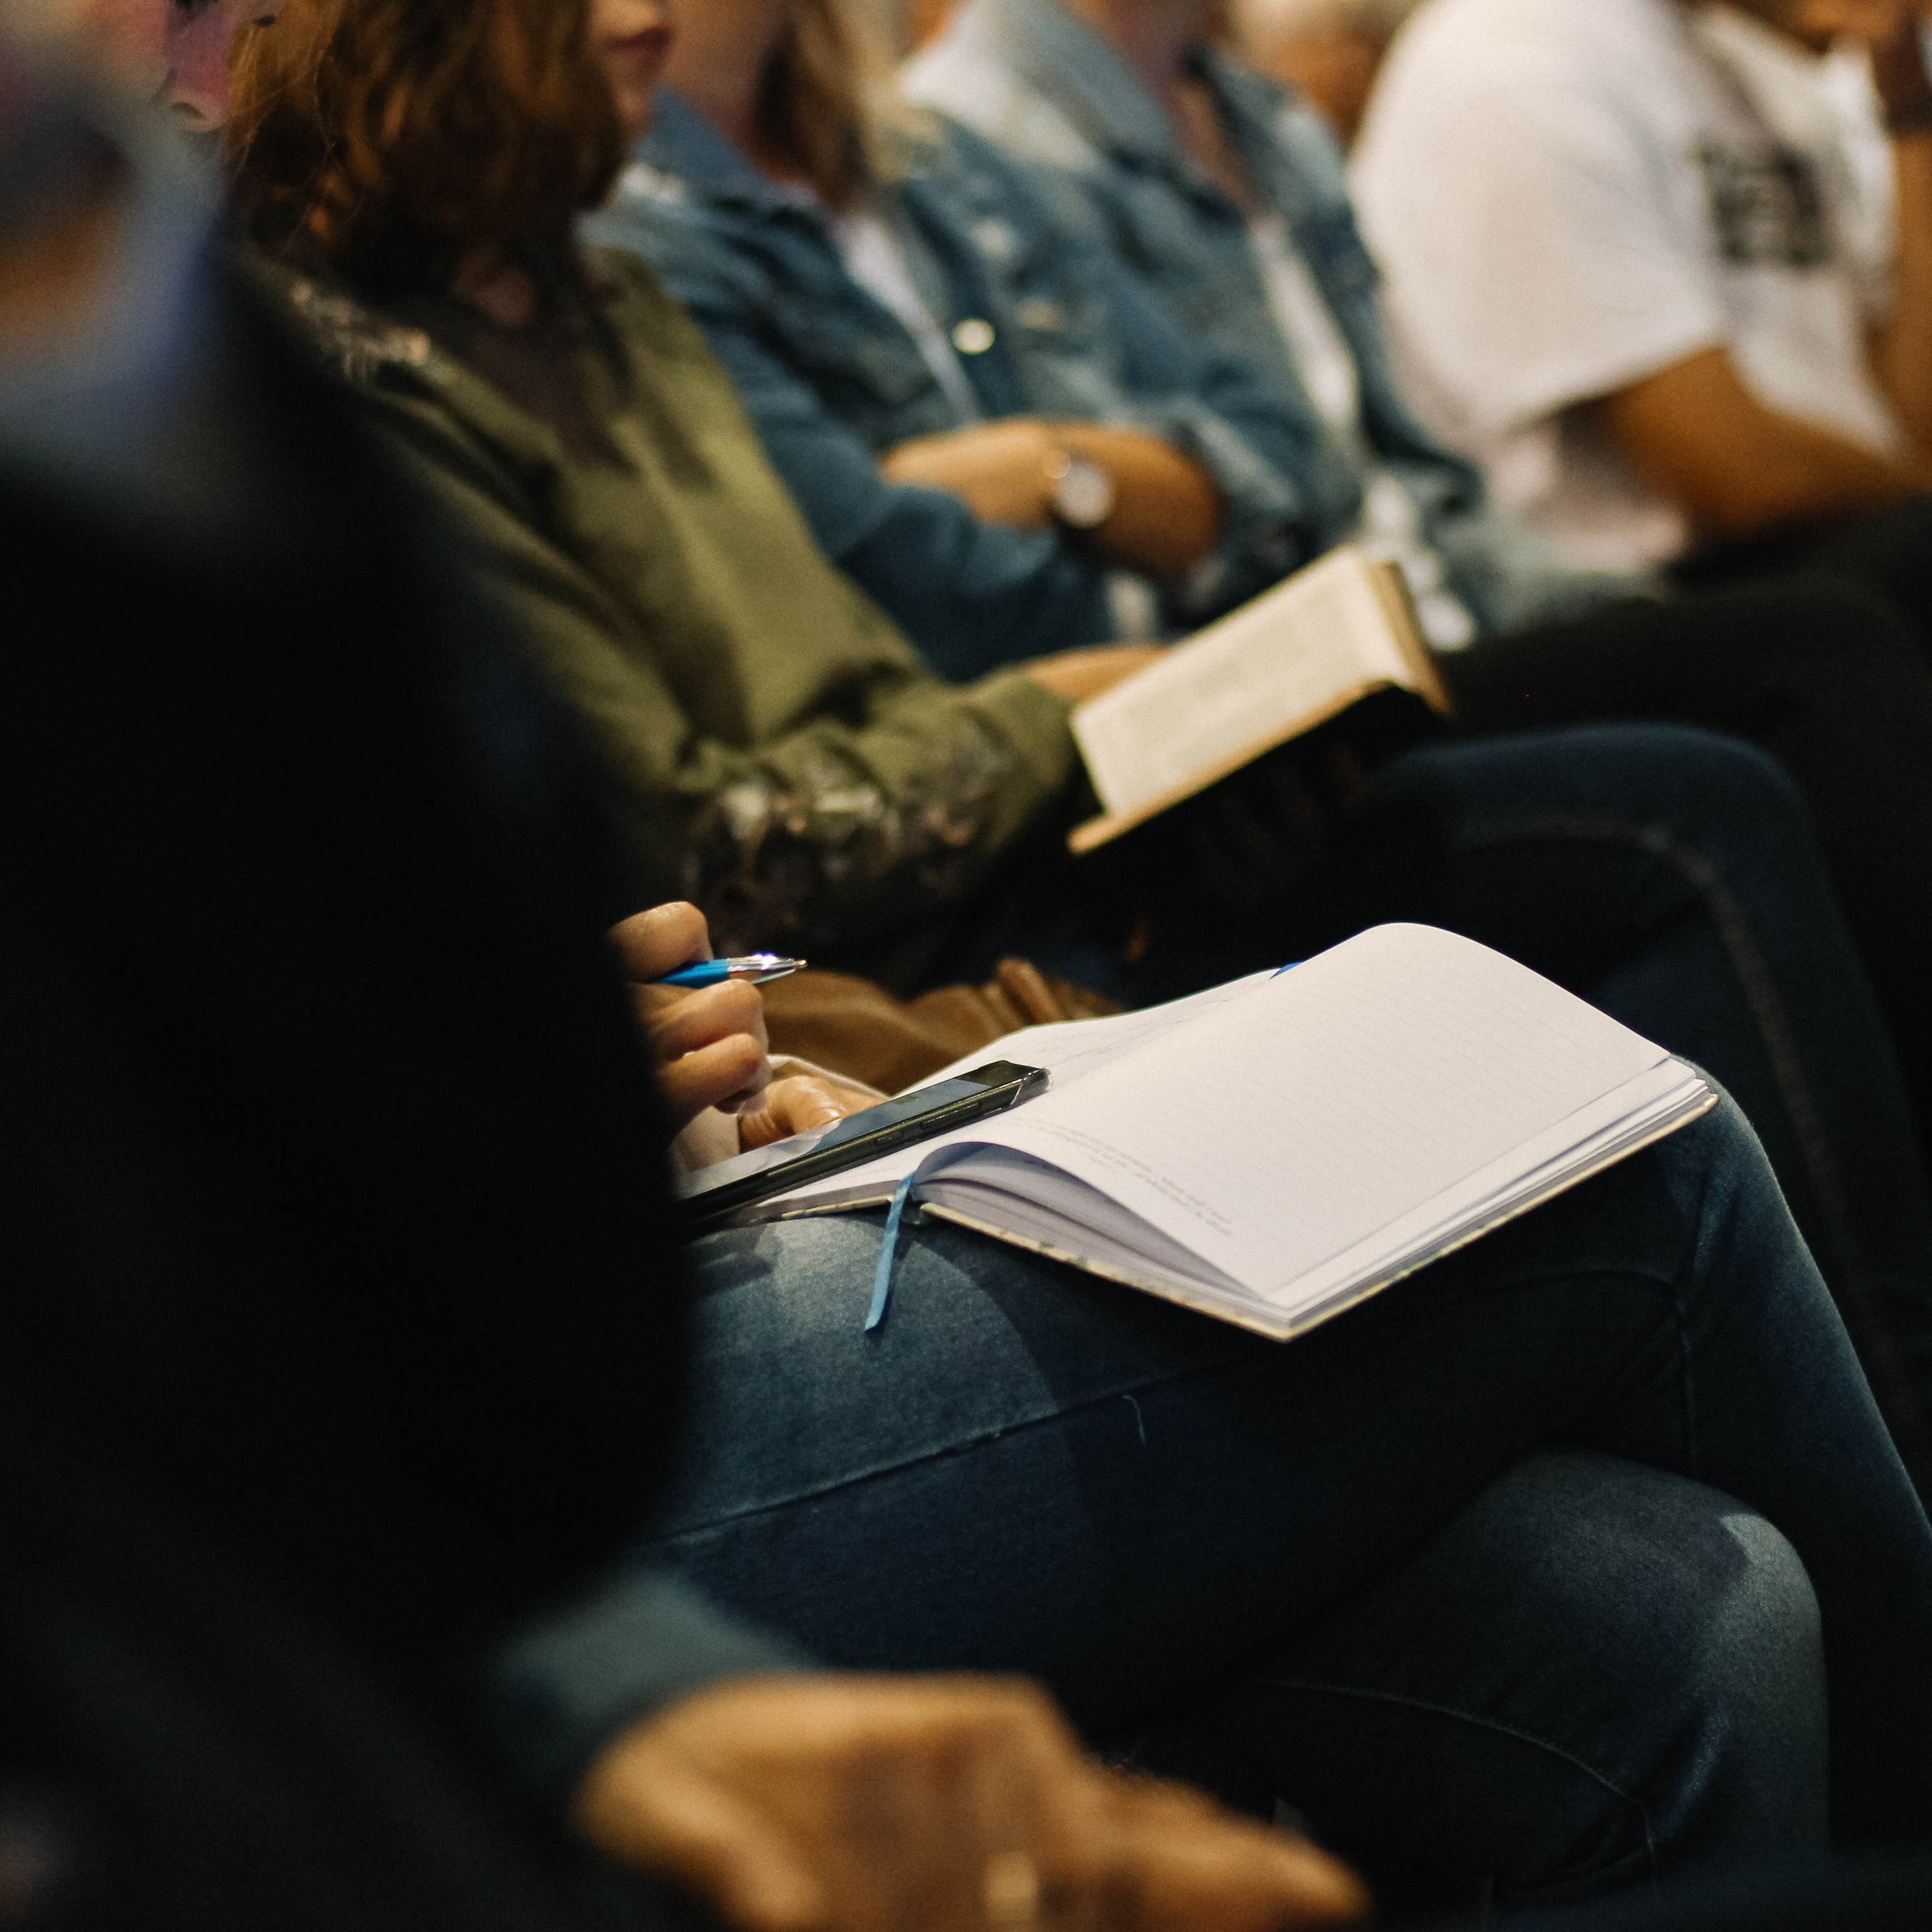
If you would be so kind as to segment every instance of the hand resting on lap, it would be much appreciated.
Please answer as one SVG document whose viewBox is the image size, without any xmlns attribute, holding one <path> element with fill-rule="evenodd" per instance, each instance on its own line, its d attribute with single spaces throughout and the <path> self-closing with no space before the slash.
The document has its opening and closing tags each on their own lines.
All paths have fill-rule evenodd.
<svg viewBox="0 0 1932 1932">
<path fill-rule="evenodd" d="M 1365 1910 L 1366 1897 L 1351 1873 L 1310 1844 L 1236 1818 L 1180 1786 L 1111 1772 L 1087 1756 L 1048 1698 L 1034 1685 L 1009 1678 L 817 1676 L 730 1680 L 681 1700 L 620 1736 L 592 1764 L 575 1792 L 574 1820 L 583 1834 L 605 1852 L 679 1881 L 745 1932 L 1255 1932 L 1352 1918 Z"/>
</svg>

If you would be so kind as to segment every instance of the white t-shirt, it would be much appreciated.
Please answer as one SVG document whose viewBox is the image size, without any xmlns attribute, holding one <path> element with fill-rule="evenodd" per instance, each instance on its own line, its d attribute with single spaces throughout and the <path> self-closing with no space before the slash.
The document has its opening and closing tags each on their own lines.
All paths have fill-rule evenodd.
<svg viewBox="0 0 1932 1932">
<path fill-rule="evenodd" d="M 1443 433 L 1484 460 L 1499 500 L 1526 515 L 1576 564 L 1612 569 L 1651 566 L 1681 552 L 1688 534 L 1677 511 L 1649 490 L 1570 408 L 1714 346 L 1727 348 L 1744 383 L 1764 404 L 1888 453 L 1902 439 L 1866 361 L 1865 332 L 1885 294 L 1887 231 L 1865 204 L 1822 63 L 1750 17 L 1721 6 L 1688 10 L 1670 0 L 1432 0 L 1398 41 L 1378 86 L 1356 160 L 1354 188 L 1365 229 L 1388 275 L 1390 325 L 1418 401 Z"/>
</svg>

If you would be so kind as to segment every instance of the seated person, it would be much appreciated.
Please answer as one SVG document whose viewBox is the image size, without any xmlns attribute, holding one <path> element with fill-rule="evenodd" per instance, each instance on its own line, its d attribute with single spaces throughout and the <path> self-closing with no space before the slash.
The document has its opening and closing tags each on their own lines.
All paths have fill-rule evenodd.
<svg viewBox="0 0 1932 1932">
<path fill-rule="evenodd" d="M 1093 1722 L 1202 1685 L 1275 1762 L 1401 1839 L 1454 1845 L 1533 1897 L 1642 1885 L 1711 1852 L 1819 1845 L 1828 1797 L 1850 1838 L 1916 1830 L 1932 1796 L 1932 1539 L 1750 1132 L 1729 1106 L 1310 1341 L 1281 1348 L 961 1235 L 918 1235 L 893 1322 L 860 1353 L 845 1300 L 876 1222 L 718 1235 L 700 1247 L 704 1293 L 685 1292 L 664 1253 L 659 1129 L 602 934 L 603 821 L 562 730 L 500 646 L 491 610 L 448 580 L 440 533 L 242 298 L 110 372 L 158 432 L 135 472 L 184 508 L 166 545 L 109 444 L 85 499 L 13 440 L 14 425 L 98 400 L 99 358 L 51 356 L 0 406 L 12 620 L 0 782 L 16 916 L 6 927 L 8 1344 L 9 1376 L 51 1377 L 114 1458 L 348 1629 L 454 1745 L 465 1736 L 452 1655 L 547 1596 L 489 1674 L 514 1759 L 598 1845 L 692 1883 L 744 1928 L 1135 1923 L 1156 1932 L 1264 1927 L 1348 1909 L 1355 1894 L 1332 1866 L 1161 1791 L 1102 1778 L 1030 1691 L 980 1682 L 855 1682 L 800 1671 L 806 1626 L 836 1653 L 1055 1664 Z M 680 1584 L 628 1563 L 560 1611 L 555 1598 L 636 1508 L 665 1430 L 680 1313 L 699 1333 L 688 1450 L 650 1533 L 688 1549 Z M 756 1024 L 734 989 L 656 1015 L 664 1089 L 680 1114 L 758 1085 Z M 626 923 L 619 956 L 648 982 L 704 944 L 695 916 L 676 908 Z M 100 263 L 87 313 L 151 314 L 148 248 Z M 458 34 L 410 0 L 416 57 L 485 62 L 538 38 Z M 1336 1706 L 1419 1720 L 1376 1778 Z M 190 1811 L 159 1850 L 220 1871 L 224 1851 Z M 251 1819 L 299 1820 L 324 1767 L 297 1786 L 258 1789 Z M 441 1812 L 445 1880 L 507 1842 L 460 1831 Z M 361 79 L 346 35 L 309 74 Z M 486 1916 L 526 1896 L 492 1863 Z M 1135 1405 L 1158 1456 L 1114 1440 Z M 742 1621 L 760 1594 L 789 1642 Z M 738 1619 L 689 1594 L 704 1572 Z"/>
<path fill-rule="evenodd" d="M 1046 651 L 1190 628 L 1267 587 L 1309 554 L 1296 527 L 1297 427 L 1248 370 L 1193 339 L 1093 248 L 1058 230 L 1015 166 L 971 135 L 862 115 L 860 104 L 884 68 L 852 10 L 814 0 L 804 8 L 691 9 L 705 34 L 674 49 L 671 74 L 691 94 L 668 91 L 593 238 L 644 252 L 729 369 L 778 473 L 800 501 L 820 546 L 896 621 L 935 669 L 961 679 Z M 745 34 L 760 20 L 793 93 L 764 81 Z M 890 194 L 873 185 L 886 170 L 902 178 Z"/>
<path fill-rule="evenodd" d="M 1732 562 L 1784 568 L 1809 551 L 1873 574 L 1868 518 L 1932 484 L 1932 98 L 1914 0 L 1739 0 L 1730 9 L 1645 0 L 1438 0 L 1415 21 L 1383 75 L 1358 157 L 1355 187 L 1405 345 L 1451 432 L 1486 458 L 1498 487 L 1571 554 L 1624 566 L 1678 562 L 1701 544 L 1733 545 Z M 1893 142 L 1896 218 L 1875 222 L 1860 205 L 1842 117 L 1824 88 L 1820 55 L 1840 32 L 1868 40 Z M 1932 518 L 1912 506 L 1890 542 L 1913 554 L 1876 574 L 1932 626 L 1921 560 Z M 1737 542 L 1775 532 L 1761 554 Z"/>
<path fill-rule="evenodd" d="M 1213 0 L 968 0 L 947 34 L 908 72 L 911 92 L 1050 166 L 1063 205 L 1165 297 L 1201 338 L 1245 358 L 1297 397 L 1343 472 L 1360 475 L 1366 502 L 1454 500 L 1456 469 L 1440 449 L 1427 459 L 1384 337 L 1373 266 L 1358 238 L 1339 154 L 1316 118 L 1212 43 Z M 1744 736 L 1772 753 L 1798 782 L 1818 825 L 1833 878 L 1909 1072 L 1922 1136 L 1932 1142 L 1932 1012 L 1921 994 L 1932 962 L 1932 812 L 1919 776 L 1932 733 L 1932 673 L 1905 601 L 1814 572 L 1767 586 L 1682 597 L 1672 604 L 1623 601 L 1565 623 L 1485 624 L 1482 641 L 1442 664 L 1466 731 L 1540 730 L 1594 719 L 1670 720 Z M 1494 511 L 1474 519 L 1433 515 L 1426 533 L 1472 610 L 1496 611 L 1468 586 L 1514 582 L 1527 526 Z M 1510 312 L 1484 341 L 1504 340 L 1530 312 L 1506 271 L 1484 273 L 1480 301 L 1502 288 Z M 1399 184 L 1406 210 L 1432 206 L 1412 188 L 1432 165 L 1418 156 Z M 1676 18 L 1670 0 L 1640 0 L 1642 9 Z M 1539 22 L 1582 16 L 1561 7 L 1538 10 Z M 1472 542 L 1486 573 L 1471 575 Z"/>
<path fill-rule="evenodd" d="M 631 1576 L 620 1633 L 628 1703 L 577 1806 L 538 1813 L 485 1744 L 476 1670 L 504 1629 L 580 1586 L 650 1505 L 679 1408 L 684 1286 L 662 1184 L 665 1125 L 604 937 L 604 827 L 576 740 L 445 560 L 440 529 L 210 245 L 214 218 L 156 128 L 41 94 L 0 33 L 0 536 L 8 591 L 0 854 L 10 907 L 0 939 L 0 1808 L 9 1924 L 206 1932 L 427 1928 L 463 1932 L 621 1932 L 691 1922 L 586 1864 L 589 1848 L 705 1894 L 739 1926 L 972 1928 L 1124 1912 L 1153 1932 L 1256 1932 L 1354 1910 L 1360 1891 L 1331 1861 L 1166 1786 L 1104 1773 L 1034 1688 L 956 1675 L 942 1682 L 836 1676 L 658 1574 Z M 666 1072 L 673 1101 L 716 1064 L 700 1048 Z M 1804 1593 L 1774 1559 L 1790 1615 Z"/>
<path fill-rule="evenodd" d="M 1376 80 L 1394 34 L 1420 0 L 1235 0 L 1232 11 L 1234 46 L 1255 68 L 1289 87 L 1323 114 L 1344 148 L 1353 146 Z"/>
<path fill-rule="evenodd" d="M 1162 846 L 1121 847 L 1118 863 L 1072 861 L 1060 837 L 1079 803 L 1067 700 L 1118 672 L 1118 653 L 1074 654 L 957 689 L 927 674 L 890 624 L 816 550 L 704 340 L 634 258 L 574 250 L 572 221 L 602 194 L 622 152 L 608 85 L 561 40 L 542 80 L 573 103 L 568 134 L 523 106 L 524 86 L 471 74 L 440 41 L 393 45 L 371 1 L 310 1 L 244 46 L 232 137 L 242 220 L 273 256 L 283 301 L 362 398 L 369 419 L 446 508 L 478 580 L 504 603 L 596 744 L 632 904 L 687 896 L 705 907 L 724 950 L 784 950 L 907 987 L 978 976 L 1009 952 L 1134 1004 L 1166 998 L 1310 952 L 1374 922 L 1412 917 L 1494 944 L 1714 1071 L 1762 1133 L 1796 1215 L 1849 1310 L 1900 1439 L 1911 1441 L 1916 1384 L 1932 1379 L 1932 1220 L 1894 1069 L 1789 786 L 1757 753 L 1691 733 L 1621 729 L 1414 749 L 1390 760 L 1323 854 L 1298 872 L 1300 794 L 1273 768 Z M 487 170 L 452 143 L 435 104 L 458 84 L 500 112 Z M 380 148 L 362 143 L 344 72 L 366 71 L 394 122 Z M 597 21 L 620 50 L 651 0 L 606 0 Z M 451 7 L 514 8 L 536 0 L 445 0 Z"/>
<path fill-rule="evenodd" d="M 883 1239 L 877 1216 L 841 1216 L 711 1234 L 694 1243 L 693 1438 L 640 1554 L 850 1668 L 1016 1667 L 1044 1677 L 1084 1726 L 1106 1732 L 1148 1700 L 1234 1747 L 1266 1781 L 1348 1842 L 1454 1868 L 1496 1870 L 1512 1900 L 1586 1895 L 1684 1868 L 1681 1843 L 1643 1848 L 1643 1832 L 1669 1815 L 1706 1846 L 1774 1810 L 1792 1829 L 1787 1772 L 1806 1672 L 1796 1631 L 1730 1623 L 1742 1588 L 1782 1594 L 1757 1563 L 1726 1586 L 1731 1554 L 1704 1544 L 1695 1496 L 1655 1479 L 1657 1445 L 1684 1438 L 1676 1403 L 1694 1400 L 1707 1481 L 1726 1453 L 1725 1354 L 1685 1282 L 1700 1394 L 1678 1382 L 1677 1319 L 1610 1340 L 1635 1249 L 1601 1248 L 1584 1288 L 1552 1247 L 1514 1252 L 1526 1233 L 1576 1256 L 1609 1234 L 1594 1183 L 1293 1345 L 1276 1345 L 938 1223 L 902 1236 L 892 1314 L 873 1335 L 859 1328 Z M 535 1628 L 502 1658 L 496 1681 L 538 1768 L 573 1762 L 568 1741 L 625 1695 L 625 1662 L 594 1636 L 619 1614 L 622 1574 L 583 1606 Z M 730 1012 L 712 994 L 689 998 L 680 1042 L 706 1073 L 687 1078 L 675 1048 L 660 1066 L 688 1110 L 705 1090 L 740 1091 L 757 1041 L 754 992 L 737 987 Z M 1737 1747 L 1754 1737 L 1748 1794 L 1677 1673 L 1712 1640 L 1738 1646 L 1723 1680 L 1762 1684 L 1755 1717 L 1727 1711 Z M 670 907 L 625 922 L 616 936 L 628 972 L 647 982 L 706 948 L 693 910 Z M 1438 1481 L 1431 1458 L 1473 1468 L 1507 1443 L 1501 1474 L 1419 1545 L 1382 1538 Z M 1590 1453 L 1524 1453 L 1519 1406 L 1562 1358 L 1600 1379 L 1562 1396 L 1564 1438 Z M 1680 1765 L 1715 1749 L 1723 1767 L 1696 1796 L 1606 1798 L 1654 1791 L 1664 1744 Z M 1330 1580 L 1370 1544 L 1377 1582 L 1319 1610 Z M 1702 1607 L 1688 1626 L 1649 1595 L 1662 1576 L 1680 1576 Z M 1832 1678 L 1833 1764 L 1870 1761 L 1870 1742 L 1849 1737 Z M 1755 1388 L 1754 1437 L 1767 1447 L 1780 1427 L 1775 1395 Z M 1814 1441 L 1790 1466 L 1819 1474 L 1833 1459 Z M 1678 1223 L 1685 1256 L 1710 1233 L 1709 1221 Z M 1829 1605 L 1821 1608 L 1828 1671 L 1839 1669 Z M 1730 1295 L 1772 1259 L 1757 1242 Z M 1640 1626 L 1657 1649 L 1638 1667 L 1627 1645 Z M 1634 1600 L 1606 1587 L 1617 1574 L 1646 1579 Z M 1528 1753 L 1489 1744 L 1497 1734 L 1542 1741 Z M 1638 1270 L 1658 1289 L 1657 1251 Z"/>
</svg>

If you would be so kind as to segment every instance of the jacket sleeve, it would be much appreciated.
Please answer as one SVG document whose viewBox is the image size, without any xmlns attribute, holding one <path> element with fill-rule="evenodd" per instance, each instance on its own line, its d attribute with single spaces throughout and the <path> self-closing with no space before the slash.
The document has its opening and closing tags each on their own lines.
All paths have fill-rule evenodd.
<svg viewBox="0 0 1932 1932">
<path fill-rule="evenodd" d="M 687 308 L 728 370 L 773 466 L 801 507 L 820 547 L 887 612 L 940 675 L 958 681 L 1029 658 L 1114 638 L 1106 568 L 1072 548 L 1058 531 L 1024 532 L 980 520 L 958 500 L 943 490 L 889 482 L 880 472 L 878 455 L 839 418 L 766 340 L 747 298 L 727 280 L 701 273 L 687 258 L 664 260 L 652 254 L 667 290 Z M 608 242 L 614 232 L 606 226 L 596 231 Z"/>
<path fill-rule="evenodd" d="M 598 1752 L 626 1730 L 675 1700 L 728 1678 L 808 1669 L 807 1656 L 788 1639 L 717 1609 L 668 1571 L 638 1566 L 619 1570 L 562 1607 L 524 1624 L 484 1660 L 483 1706 L 490 1732 L 513 1772 L 539 1796 L 562 1803 Z"/>
<path fill-rule="evenodd" d="M 586 723 L 599 748 L 611 816 L 634 870 L 629 884 L 640 901 L 686 895 L 705 908 L 722 947 L 837 948 L 889 940 L 968 892 L 1065 788 L 1077 764 L 1064 703 L 1018 671 L 956 688 L 920 670 L 871 604 L 851 590 L 854 632 L 879 632 L 879 658 L 848 687 L 824 692 L 793 730 L 755 746 L 701 735 L 684 712 L 635 619 L 580 564 L 544 536 L 515 480 L 439 410 L 387 398 L 377 418 L 409 465 L 452 514 L 482 590 L 508 611 L 550 681 Z"/>
</svg>

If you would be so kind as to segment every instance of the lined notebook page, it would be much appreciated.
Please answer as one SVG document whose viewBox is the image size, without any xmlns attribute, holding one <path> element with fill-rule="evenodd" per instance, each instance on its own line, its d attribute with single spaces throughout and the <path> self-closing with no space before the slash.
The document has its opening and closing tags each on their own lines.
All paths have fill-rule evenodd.
<svg viewBox="0 0 1932 1932">
<path fill-rule="evenodd" d="M 1379 679 L 1413 688 L 1416 676 L 1403 657 L 1360 551 L 1346 547 L 1171 650 L 1145 670 L 1076 711 L 1072 725 L 1096 793 L 1108 814 L 1128 813 L 1252 748 L 1271 731 L 1306 716 L 1342 692 Z"/>
<path fill-rule="evenodd" d="M 1073 1085 L 964 1136 L 1029 1153 L 1089 1182 L 1252 1290 L 1264 1294 L 1299 1276 L 1543 1133 L 1553 1124 L 1668 1058 L 1661 1049 L 1526 969 L 1470 941 L 1426 927 L 1376 928 L 1178 1030 L 1168 1030 Z"/>
</svg>

